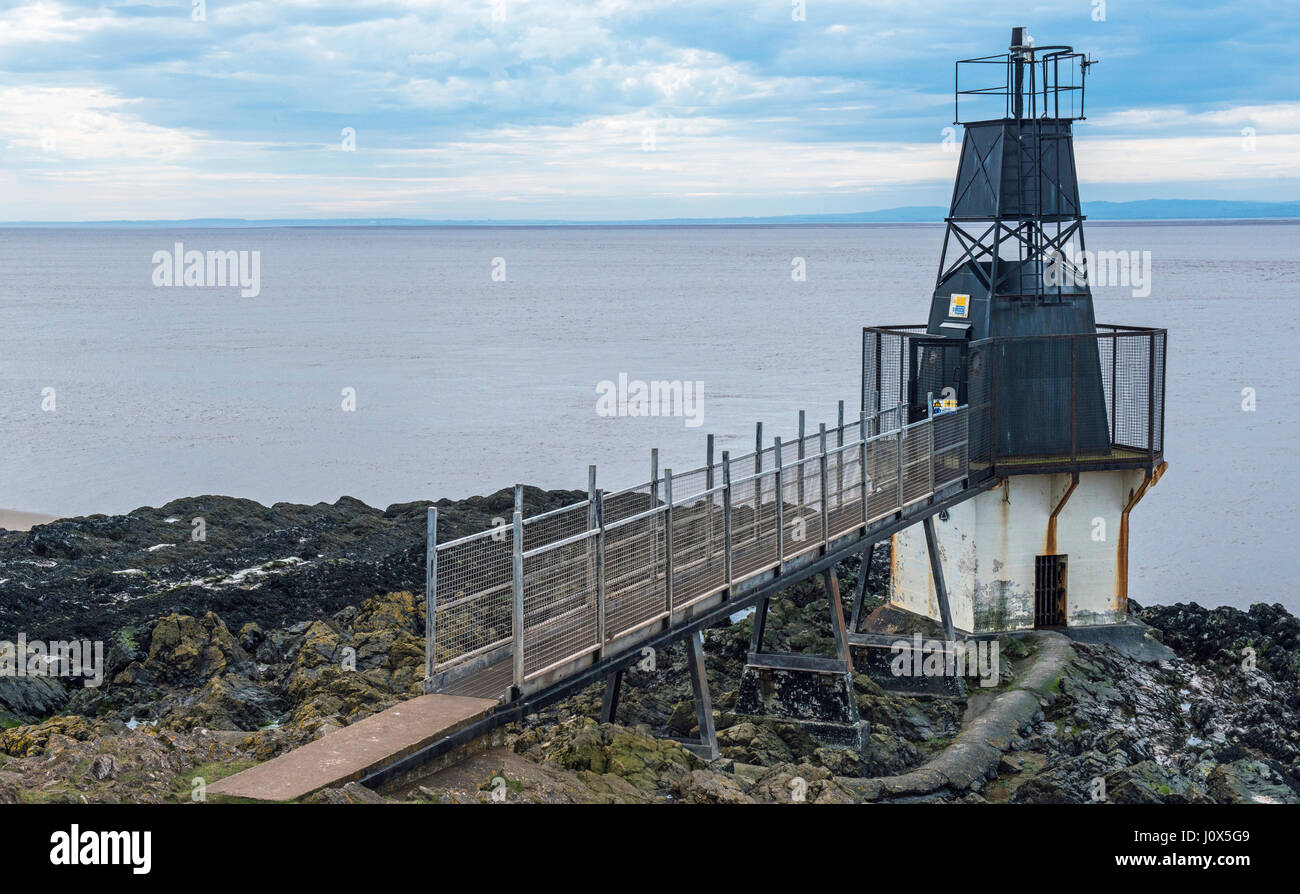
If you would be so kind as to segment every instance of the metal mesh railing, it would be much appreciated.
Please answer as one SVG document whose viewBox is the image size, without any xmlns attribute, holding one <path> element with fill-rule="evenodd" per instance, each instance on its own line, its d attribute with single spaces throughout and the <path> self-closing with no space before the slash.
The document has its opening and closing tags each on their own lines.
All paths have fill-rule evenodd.
<svg viewBox="0 0 1300 894">
<path fill-rule="evenodd" d="M 499 528 L 438 545 L 434 585 L 437 595 L 434 624 L 436 635 L 433 661 L 436 670 L 467 660 L 511 640 L 512 582 L 512 557 L 510 529 Z"/>
<path fill-rule="evenodd" d="M 904 429 L 900 447 L 902 456 L 901 463 L 903 477 L 902 500 L 904 507 L 923 498 L 931 492 L 930 463 L 931 452 L 929 440 L 932 429 L 931 423 L 923 422 L 914 424 Z"/>
<path fill-rule="evenodd" d="M 913 335 L 925 335 L 925 326 L 865 328 L 863 332 L 863 414 L 873 410 L 904 406 L 908 403 L 911 378 L 908 361 L 907 338 Z M 882 428 L 874 433 L 896 428 L 904 422 L 895 415 L 886 429 Z"/>
<path fill-rule="evenodd" d="M 718 487 L 713 490 L 674 502 L 671 514 L 672 548 L 671 557 L 672 581 L 672 608 L 683 607 L 727 586 L 725 538 L 722 529 L 725 515 L 724 488 Z"/>
<path fill-rule="evenodd" d="M 829 524 L 829 537 L 834 538 L 842 535 L 865 523 L 864 504 L 864 482 L 862 471 L 863 445 L 859 442 L 834 450 L 828 458 L 828 468 L 832 470 L 828 478 L 836 484 L 829 494 L 828 518 Z"/>
<path fill-rule="evenodd" d="M 863 407 L 890 407 L 876 418 L 881 431 L 923 419 L 931 410 L 926 400 L 938 401 L 940 412 L 959 403 L 973 407 L 966 439 L 967 460 L 988 476 L 1086 468 L 1153 467 L 1163 455 L 1166 330 L 1100 325 L 1094 333 L 997 337 L 969 342 L 927 334 L 921 326 L 866 328 L 863 337 Z"/>
<path fill-rule="evenodd" d="M 783 499 L 782 514 L 784 558 L 789 559 L 819 545 L 823 539 L 821 457 L 817 456 L 787 464 L 782 468 L 782 483 Z"/>
<path fill-rule="evenodd" d="M 604 495 L 604 517 L 607 525 L 644 512 L 658 505 L 654 482 L 648 482 L 634 487 Z"/>
<path fill-rule="evenodd" d="M 606 641 L 635 630 L 664 616 L 667 611 L 667 590 L 665 573 L 667 566 L 665 527 L 663 523 L 664 509 L 656 509 L 647 513 L 607 525 L 604 534 L 604 580 L 606 625 L 609 632 Z"/>
<path fill-rule="evenodd" d="M 933 418 L 933 448 L 934 488 L 939 489 L 961 479 L 967 474 L 969 463 L 969 410 L 941 414 Z"/>
<path fill-rule="evenodd" d="M 591 498 L 528 517 L 517 511 L 512 525 L 435 546 L 428 595 L 433 612 L 430 676 L 444 682 L 504 661 L 515 666 L 512 677 L 495 676 L 518 687 L 544 676 L 564 675 L 568 663 L 596 653 L 668 618 L 698 602 L 809 551 L 828 548 L 832 541 L 899 513 L 969 475 L 970 423 L 966 406 L 902 427 L 902 408 L 891 409 L 782 444 L 678 474 L 666 469 L 657 480 L 609 494 L 593 490 Z"/>
<path fill-rule="evenodd" d="M 587 530 L 565 540 L 538 548 L 535 552 L 524 552 L 522 578 L 524 674 L 530 676 L 549 668 L 574 655 L 594 649 L 599 643 L 597 632 L 596 540 L 598 532 Z"/>
<path fill-rule="evenodd" d="M 732 482 L 731 500 L 732 528 L 731 548 L 734 578 L 742 579 L 772 567 L 779 561 L 777 527 L 776 472 L 774 468 L 764 473 Z"/>
<path fill-rule="evenodd" d="M 523 550 L 527 552 L 558 541 L 563 540 L 590 529 L 593 521 L 590 511 L 591 504 L 588 499 L 578 503 L 556 509 L 534 516 L 523 518 Z"/>
</svg>

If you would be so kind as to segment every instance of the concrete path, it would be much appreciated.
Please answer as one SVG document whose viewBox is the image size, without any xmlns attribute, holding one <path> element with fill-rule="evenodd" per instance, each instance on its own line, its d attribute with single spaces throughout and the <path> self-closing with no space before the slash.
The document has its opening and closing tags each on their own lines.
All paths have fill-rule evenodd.
<svg viewBox="0 0 1300 894">
<path fill-rule="evenodd" d="M 499 703 L 495 700 L 431 693 L 406 701 L 273 759 L 216 782 L 207 787 L 207 793 L 271 801 L 284 801 L 300 798 L 324 788 L 340 786 L 358 779 L 394 758 L 405 756 L 473 722 Z"/>
<path fill-rule="evenodd" d="M 993 697 L 986 707 L 969 721 L 949 746 L 923 765 L 905 774 L 868 779 L 850 786 L 869 801 L 928 795 L 945 788 L 958 792 L 971 791 L 972 784 L 986 779 L 996 767 L 1020 729 L 1034 721 L 1041 711 L 1040 699 L 1046 700 L 1052 698 L 1049 688 L 1060 676 L 1072 655 L 1069 638 L 1054 632 L 1039 632 L 1035 634 L 1041 648 L 1034 662 L 1014 684 L 1012 688 Z"/>
</svg>

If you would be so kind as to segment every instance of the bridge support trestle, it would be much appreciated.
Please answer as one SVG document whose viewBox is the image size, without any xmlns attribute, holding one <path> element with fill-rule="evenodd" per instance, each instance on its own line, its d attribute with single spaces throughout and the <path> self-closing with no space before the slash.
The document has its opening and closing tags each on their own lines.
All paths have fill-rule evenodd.
<svg viewBox="0 0 1300 894">
<path fill-rule="evenodd" d="M 691 678 L 697 725 L 699 730 L 699 738 L 695 740 L 679 740 L 683 746 L 705 760 L 715 760 L 720 756 L 712 712 L 712 705 L 704 658 L 702 630 L 697 630 L 687 637 L 687 657 Z"/>
<path fill-rule="evenodd" d="M 867 581 L 874 558 L 877 544 L 873 542 L 865 547 L 862 553 L 860 570 L 856 586 L 849 624 L 849 634 L 855 634 L 859 631 L 863 606 L 865 598 Z"/>
<path fill-rule="evenodd" d="M 766 600 L 761 600 L 756 609 L 750 652 L 741 676 L 736 712 L 753 716 L 773 716 L 801 724 L 817 739 L 829 745 L 859 749 L 866 743 L 867 725 L 858 714 L 849 639 L 837 578 L 832 567 L 821 572 L 830 616 L 830 627 L 837 646 L 835 658 L 797 653 L 763 651 L 767 609 Z"/>
<path fill-rule="evenodd" d="M 702 630 L 697 630 L 686 637 L 687 665 L 691 680 L 696 722 L 700 735 L 697 739 L 672 738 L 704 760 L 714 760 L 720 756 L 712 710 L 712 704 L 704 656 Z M 624 671 L 619 669 L 605 677 L 605 687 L 600 715 L 600 723 L 615 723 Z"/>
</svg>

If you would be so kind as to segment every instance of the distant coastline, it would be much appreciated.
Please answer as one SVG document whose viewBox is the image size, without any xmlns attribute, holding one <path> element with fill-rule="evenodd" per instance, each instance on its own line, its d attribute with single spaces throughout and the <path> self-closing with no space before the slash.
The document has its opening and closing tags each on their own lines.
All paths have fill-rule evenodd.
<svg viewBox="0 0 1300 894">
<path fill-rule="evenodd" d="M 0 228 L 248 228 L 423 227 L 427 228 L 560 227 L 680 227 L 737 226 L 774 227 L 802 226 L 927 225 L 942 223 L 949 209 L 941 206 L 909 206 L 867 212 L 712 218 L 675 218 L 632 220 L 500 219 L 350 218 L 328 219 L 296 218 L 255 219 L 232 218 L 78 221 L 22 221 L 0 222 Z M 1300 201 L 1266 202 L 1215 200 L 1164 200 L 1151 199 L 1126 202 L 1084 202 L 1084 213 L 1092 223 L 1159 223 L 1212 224 L 1242 222 L 1259 223 L 1288 223 L 1300 220 Z"/>
</svg>

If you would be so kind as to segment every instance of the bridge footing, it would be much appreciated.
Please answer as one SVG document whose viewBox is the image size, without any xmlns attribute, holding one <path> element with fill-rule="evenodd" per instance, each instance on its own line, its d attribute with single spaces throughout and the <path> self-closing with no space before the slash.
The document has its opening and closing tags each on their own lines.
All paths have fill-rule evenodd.
<svg viewBox="0 0 1300 894">
<path fill-rule="evenodd" d="M 869 725 L 859 717 L 851 671 L 842 660 L 808 655 L 751 653 L 741 675 L 736 708 L 738 714 L 760 717 L 774 717 L 800 724 L 816 739 L 828 745 L 858 749 L 865 745 Z"/>
<path fill-rule="evenodd" d="M 757 605 L 749 654 L 741 676 L 737 699 L 737 713 L 755 716 L 773 716 L 801 724 L 815 738 L 829 745 L 859 749 L 865 745 L 869 725 L 859 717 L 853 681 L 853 669 L 848 630 L 844 618 L 837 577 L 832 566 L 821 573 L 837 650 L 836 657 L 762 651 L 768 606 L 765 599 Z"/>
</svg>

